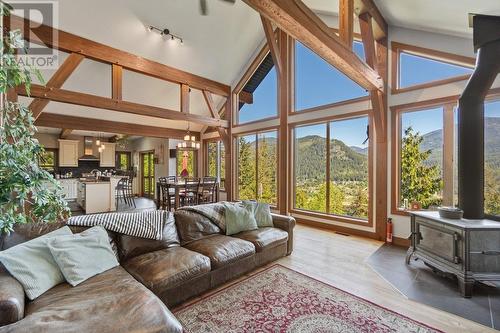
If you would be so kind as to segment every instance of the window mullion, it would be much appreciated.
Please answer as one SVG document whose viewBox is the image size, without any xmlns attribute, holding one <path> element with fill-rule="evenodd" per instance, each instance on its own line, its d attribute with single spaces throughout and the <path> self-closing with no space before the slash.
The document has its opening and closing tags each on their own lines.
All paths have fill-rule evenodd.
<svg viewBox="0 0 500 333">
<path fill-rule="evenodd" d="M 258 155 L 259 147 L 259 142 L 258 133 L 256 133 L 255 136 L 255 143 L 256 141 L 255 148 L 255 181 L 256 185 L 255 190 L 255 197 L 258 202 L 259 199 L 259 170 L 258 166 L 259 162 L 259 153 Z"/>
<path fill-rule="evenodd" d="M 331 162 L 330 155 L 330 122 L 327 122 L 326 127 L 326 196 L 326 213 L 329 214 L 330 212 L 330 176 L 331 178 L 330 172 L 330 167 Z"/>
<path fill-rule="evenodd" d="M 443 108 L 443 162 L 443 205 L 448 206 L 453 206 L 454 202 L 453 198 L 454 196 L 454 186 L 453 182 L 454 178 L 454 117 L 454 104 L 446 104 Z"/>
</svg>

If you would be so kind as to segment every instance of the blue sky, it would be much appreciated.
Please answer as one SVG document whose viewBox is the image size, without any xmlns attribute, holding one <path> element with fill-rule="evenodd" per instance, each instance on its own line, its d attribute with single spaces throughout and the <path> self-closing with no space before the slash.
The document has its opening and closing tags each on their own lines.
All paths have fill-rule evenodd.
<svg viewBox="0 0 500 333">
<path fill-rule="evenodd" d="M 402 88 L 436 80 L 444 79 L 465 74 L 471 74 L 473 70 L 469 68 L 458 66 L 429 59 L 405 53 L 401 53 L 400 64 L 400 88 Z"/>
</svg>

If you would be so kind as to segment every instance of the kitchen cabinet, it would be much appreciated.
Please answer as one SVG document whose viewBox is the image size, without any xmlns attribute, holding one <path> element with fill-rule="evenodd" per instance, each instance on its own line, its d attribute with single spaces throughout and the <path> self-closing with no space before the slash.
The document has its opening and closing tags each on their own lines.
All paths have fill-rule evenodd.
<svg viewBox="0 0 500 333">
<path fill-rule="evenodd" d="M 66 200 L 75 200 L 77 197 L 77 187 L 78 183 L 76 179 L 59 179 L 59 182 L 62 188 L 62 190 Z"/>
<path fill-rule="evenodd" d="M 79 147 L 79 140 L 63 140 L 59 139 L 59 167 L 78 167 Z"/>
<path fill-rule="evenodd" d="M 104 148 L 100 154 L 100 167 L 110 167 L 114 168 L 115 166 L 115 155 L 116 143 L 103 142 Z"/>
</svg>

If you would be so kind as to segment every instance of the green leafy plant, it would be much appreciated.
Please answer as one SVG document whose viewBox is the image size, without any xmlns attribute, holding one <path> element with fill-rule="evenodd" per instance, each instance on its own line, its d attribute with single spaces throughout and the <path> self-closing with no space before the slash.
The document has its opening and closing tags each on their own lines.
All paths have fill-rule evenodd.
<svg viewBox="0 0 500 333">
<path fill-rule="evenodd" d="M 17 62 L 15 50 L 23 47 L 24 43 L 20 31 L 2 31 L 0 82 L 1 105 L 0 116 L 0 233 L 12 231 L 15 224 L 20 223 L 45 222 L 53 222 L 68 217 L 70 213 L 59 183 L 46 171 L 39 167 L 38 162 L 44 150 L 35 137 L 36 129 L 33 116 L 28 108 L 17 102 L 8 101 L 7 96 L 8 91 L 22 85 L 29 95 L 32 75 L 36 75 L 42 83 L 43 81 L 40 72 L 33 68 Z M 3 17 L 9 14 L 10 6 L 0 1 L 0 10 Z"/>
<path fill-rule="evenodd" d="M 421 203 L 423 208 L 427 208 L 432 205 L 440 205 L 441 199 L 438 195 L 442 188 L 443 184 L 439 167 L 436 165 L 427 165 L 426 163 L 432 152 L 432 150 L 421 151 L 421 145 L 424 137 L 417 132 L 415 133 L 412 127 L 408 127 L 405 131 L 402 141 L 401 158 L 401 197 L 407 199 L 411 202 L 416 201 Z"/>
</svg>

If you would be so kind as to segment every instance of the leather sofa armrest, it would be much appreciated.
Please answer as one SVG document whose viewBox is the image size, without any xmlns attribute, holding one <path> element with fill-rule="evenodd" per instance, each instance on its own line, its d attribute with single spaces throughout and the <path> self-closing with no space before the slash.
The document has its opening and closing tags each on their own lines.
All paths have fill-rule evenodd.
<svg viewBox="0 0 500 333">
<path fill-rule="evenodd" d="M 272 216 L 274 226 L 287 232 L 288 234 L 288 242 L 287 255 L 291 254 L 293 250 L 293 230 L 296 224 L 296 221 L 294 217 L 276 214 L 271 214 Z"/>
<path fill-rule="evenodd" d="M 21 284 L 14 278 L 0 265 L 0 327 L 6 325 L 16 322 L 24 318 L 25 302 L 25 297 L 24 290 Z"/>
</svg>

